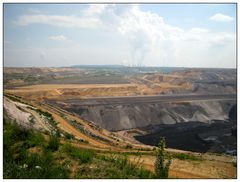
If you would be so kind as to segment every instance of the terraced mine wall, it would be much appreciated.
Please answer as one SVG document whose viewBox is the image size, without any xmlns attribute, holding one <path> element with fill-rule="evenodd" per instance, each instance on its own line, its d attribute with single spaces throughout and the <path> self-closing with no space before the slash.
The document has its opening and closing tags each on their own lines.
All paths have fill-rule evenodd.
<svg viewBox="0 0 240 182">
<path fill-rule="evenodd" d="M 75 113 L 85 120 L 93 122 L 98 125 L 108 130 L 113 131 L 125 130 L 128 129 L 145 127 L 151 125 L 168 124 L 172 124 L 190 122 L 195 122 L 210 123 L 214 120 L 224 121 L 229 120 L 229 114 L 232 108 L 236 105 L 236 101 L 195 101 L 191 102 L 182 102 L 160 103 L 150 103 L 152 104 L 144 103 L 133 104 L 119 105 L 108 105 L 86 106 L 77 106 L 64 108 L 67 110 Z"/>
<path fill-rule="evenodd" d="M 84 106 L 72 107 L 66 109 L 77 114 L 86 120 L 94 123 L 110 131 L 115 131 L 124 130 L 128 132 L 132 129 L 137 128 L 144 131 L 145 135 L 135 135 L 135 139 L 142 143 L 149 145 L 157 146 L 160 138 L 165 136 L 167 147 L 183 150 L 198 152 L 215 152 L 236 155 L 237 150 L 237 139 L 236 135 L 237 131 L 237 108 L 236 101 L 203 101 L 183 102 L 151 104 L 143 103 L 124 105 Z"/>
</svg>

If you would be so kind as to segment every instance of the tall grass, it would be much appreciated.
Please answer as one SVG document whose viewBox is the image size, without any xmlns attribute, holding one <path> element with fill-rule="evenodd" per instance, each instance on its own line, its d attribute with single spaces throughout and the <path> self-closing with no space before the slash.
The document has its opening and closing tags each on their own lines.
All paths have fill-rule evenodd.
<svg viewBox="0 0 240 182">
<path fill-rule="evenodd" d="M 32 130 L 27 130 L 20 127 L 16 124 L 11 124 L 4 119 L 4 127 L 3 138 L 4 138 L 3 145 L 3 178 L 8 179 L 36 179 L 59 178 L 68 178 L 69 174 L 68 170 L 54 162 L 51 151 L 47 150 L 43 150 L 42 149 L 43 153 L 30 153 L 29 149 L 33 147 L 38 147 L 44 149 L 46 145 L 46 141 L 41 134 L 33 132 Z"/>
<path fill-rule="evenodd" d="M 74 159 L 80 160 L 78 161 L 81 163 L 86 163 L 91 162 L 91 161 L 95 155 L 95 153 L 94 152 L 90 150 L 80 149 L 77 148 L 72 146 L 71 144 L 67 143 L 63 145 L 63 151 L 67 153 L 68 155 Z"/>
<path fill-rule="evenodd" d="M 129 162 L 127 155 L 113 156 L 112 156 L 101 155 L 97 157 L 102 161 L 105 161 L 110 163 L 109 167 L 104 170 L 106 170 L 108 174 L 107 178 L 118 179 L 126 179 L 130 178 L 135 179 L 143 179 L 154 178 L 154 174 L 151 172 L 145 169 L 143 169 L 140 163 L 135 164 L 135 165 Z"/>
<path fill-rule="evenodd" d="M 27 130 L 20 127 L 16 124 L 11 124 L 4 119 L 3 146 L 3 177 L 6 179 L 52 179 L 50 178 L 58 179 L 69 178 L 71 168 L 67 165 L 62 164 L 59 160 L 59 155 L 63 155 L 64 161 L 78 161 L 77 166 L 77 171 L 72 175 L 76 178 L 105 178 L 118 179 L 125 178 L 123 179 L 134 178 L 152 178 L 154 174 L 142 168 L 141 168 L 139 163 L 137 166 L 130 163 L 127 156 L 118 155 L 118 157 L 114 156 L 109 157 L 104 154 L 96 154 L 95 151 L 77 148 L 66 142 L 65 144 L 60 144 L 57 135 L 50 136 L 49 140 L 45 139 L 42 135 L 31 130 Z"/>
<path fill-rule="evenodd" d="M 59 147 L 59 137 L 55 134 L 54 136 L 53 133 L 50 137 L 47 147 L 47 149 L 48 149 L 52 151 L 57 151 Z"/>
</svg>

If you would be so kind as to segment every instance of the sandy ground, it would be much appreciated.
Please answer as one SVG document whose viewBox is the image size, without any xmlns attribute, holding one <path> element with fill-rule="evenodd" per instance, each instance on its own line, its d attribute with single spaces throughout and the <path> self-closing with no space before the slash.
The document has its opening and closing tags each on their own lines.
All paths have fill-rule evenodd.
<svg viewBox="0 0 240 182">
<path fill-rule="evenodd" d="M 9 99 L 4 97 L 4 103 L 3 101 L 4 107 L 9 117 L 14 120 L 20 125 L 27 128 L 35 128 L 37 130 L 44 130 L 44 128 L 41 123 L 38 122 L 39 120 L 36 121 L 35 117 L 34 116 L 35 123 L 31 123 L 30 120 L 31 117 L 33 117 L 33 115 L 25 110 L 26 109 L 19 110 L 21 109 L 17 108 L 17 104 L 19 107 L 21 104 L 18 105 L 17 103 L 12 101 Z M 23 108 L 22 106 L 21 108 Z"/>
<path fill-rule="evenodd" d="M 90 144 L 95 145 L 99 147 L 102 147 L 105 148 L 109 146 L 103 143 L 93 139 L 85 135 L 80 132 L 74 127 L 61 117 L 54 112 L 48 108 L 48 110 L 44 109 L 46 108 L 40 107 L 38 106 L 41 110 L 46 111 L 52 114 L 52 115 L 54 119 L 55 120 L 59 123 L 58 126 L 65 131 L 72 134 L 77 138 L 87 140 Z"/>
<path fill-rule="evenodd" d="M 49 98 L 62 99 L 58 96 L 63 96 L 66 98 L 91 97 L 104 96 L 126 96 L 149 95 L 153 95 L 162 93 L 167 92 L 171 90 L 179 90 L 189 89 L 185 84 L 181 85 L 173 84 L 166 82 L 162 82 L 149 80 L 144 78 L 139 78 L 139 80 L 135 80 L 131 83 L 121 84 L 43 84 L 27 86 L 18 87 L 10 90 L 6 89 L 5 91 L 11 93 L 18 94 L 27 98 Z M 151 86 L 147 85 L 150 84 Z"/>
<path fill-rule="evenodd" d="M 232 163 L 219 161 L 215 160 L 213 161 L 209 160 L 199 161 L 193 161 L 183 160 L 173 159 L 170 167 L 169 176 L 171 178 L 180 178 L 185 179 L 190 178 L 203 179 L 216 178 L 224 179 L 228 178 L 229 179 L 236 178 L 236 169 L 233 165 Z M 140 163 L 148 169 L 152 171 L 154 171 L 155 156 L 148 156 L 144 155 L 146 156 L 141 156 Z M 138 157 L 134 156 L 130 156 L 130 161 L 134 162 L 132 163 L 137 163 L 138 159 Z"/>
<path fill-rule="evenodd" d="M 134 84 L 42 84 L 38 85 L 35 85 L 20 87 L 17 88 L 16 91 L 19 90 L 39 90 L 45 90 L 60 89 L 64 89 L 69 88 L 69 89 L 86 88 L 112 88 L 127 87 L 131 87 L 136 85 Z"/>
</svg>

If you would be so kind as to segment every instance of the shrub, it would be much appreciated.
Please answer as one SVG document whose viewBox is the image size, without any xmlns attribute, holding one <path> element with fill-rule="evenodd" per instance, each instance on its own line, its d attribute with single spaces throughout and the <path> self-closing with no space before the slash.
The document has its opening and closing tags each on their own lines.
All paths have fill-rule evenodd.
<svg viewBox="0 0 240 182">
<path fill-rule="evenodd" d="M 66 139 L 74 139 L 75 138 L 74 135 L 71 134 L 66 132 L 65 134 L 64 134 Z"/>
<path fill-rule="evenodd" d="M 168 159 L 167 161 L 166 158 L 166 152 L 164 151 L 165 149 L 165 139 L 163 138 L 161 138 L 159 144 L 159 148 L 157 150 L 157 156 L 155 164 L 155 168 L 156 178 L 160 178 L 164 179 L 168 178 L 168 174 L 170 165 L 171 163 L 171 159 L 167 157 Z"/>
</svg>

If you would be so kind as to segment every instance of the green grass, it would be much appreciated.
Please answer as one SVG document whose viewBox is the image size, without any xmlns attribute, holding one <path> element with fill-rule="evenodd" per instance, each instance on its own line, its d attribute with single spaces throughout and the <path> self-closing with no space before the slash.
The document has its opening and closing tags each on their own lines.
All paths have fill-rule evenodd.
<svg viewBox="0 0 240 182">
<path fill-rule="evenodd" d="M 202 159 L 203 158 L 187 153 L 171 153 L 170 155 L 174 158 L 176 158 L 182 160 L 186 160 L 201 161 Z"/>
<path fill-rule="evenodd" d="M 15 124 L 10 124 L 4 117 L 3 153 L 3 178 L 8 179 L 29 179 L 62 178 L 68 178 L 69 174 L 68 170 L 55 162 L 52 157 L 52 152 L 46 147 L 47 143 L 41 134 L 33 131 L 24 129 Z M 42 149 L 43 153 L 33 153 L 29 152 L 29 148 L 38 147 Z"/>
<path fill-rule="evenodd" d="M 142 168 L 140 164 L 136 165 L 131 164 L 128 160 L 128 156 L 123 156 L 121 155 L 115 156 L 97 155 L 97 156 L 92 163 L 95 165 L 91 166 L 87 166 L 84 168 L 80 168 L 75 177 L 78 178 L 99 178 L 120 179 L 137 179 L 142 178 L 140 179 L 154 178 L 154 174 L 149 171 Z M 88 171 L 90 171 L 91 176 L 88 175 Z"/>
<path fill-rule="evenodd" d="M 68 143 L 67 143 L 63 145 L 63 151 L 67 153 L 68 155 L 74 159 L 78 160 L 81 163 L 87 163 L 92 161 L 92 160 L 95 155 L 95 154 L 92 150 L 78 149 L 70 144 Z"/>
<path fill-rule="evenodd" d="M 75 178 L 87 178 L 114 179 L 137 179 L 142 178 L 140 179 L 149 178 L 153 178 L 154 176 L 152 173 L 146 170 L 141 168 L 137 168 L 136 166 L 129 163 L 125 157 L 115 157 L 111 159 L 111 156 L 109 159 L 103 158 L 97 159 L 99 160 L 94 159 L 94 165 L 92 166 L 85 166 L 84 168 L 80 168 L 75 176 Z"/>
<path fill-rule="evenodd" d="M 149 171 L 142 168 L 140 164 L 134 165 L 129 162 L 127 156 L 120 154 L 113 156 L 108 156 L 102 153 L 98 153 L 94 150 L 80 149 L 67 142 L 63 144 L 59 143 L 59 136 L 56 134 L 49 137 L 49 139 L 45 139 L 42 134 L 31 130 L 27 130 L 20 127 L 16 124 L 10 124 L 9 120 L 4 117 L 3 148 L 3 179 L 46 179 L 84 178 L 95 179 L 99 178 L 108 179 L 124 179 L 153 178 L 154 174 Z M 76 171 L 72 172 L 72 166 L 75 166 Z"/>
<path fill-rule="evenodd" d="M 57 151 L 59 147 L 59 139 L 57 135 L 51 135 L 48 143 L 47 148 L 48 149 L 52 151 Z"/>
</svg>

